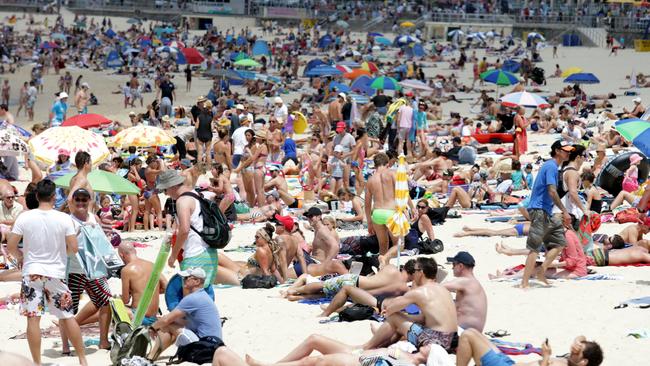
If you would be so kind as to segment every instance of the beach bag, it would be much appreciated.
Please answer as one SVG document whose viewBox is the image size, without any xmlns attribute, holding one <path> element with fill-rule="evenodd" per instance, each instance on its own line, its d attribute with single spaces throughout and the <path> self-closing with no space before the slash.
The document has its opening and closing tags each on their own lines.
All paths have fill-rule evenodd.
<svg viewBox="0 0 650 366">
<path fill-rule="evenodd" d="M 195 193 L 191 192 L 185 192 L 180 196 L 187 196 L 195 198 L 199 201 L 201 212 L 200 214 L 203 219 L 203 228 L 201 232 L 192 226 L 189 227 L 202 238 L 201 239 L 211 248 L 222 249 L 228 244 L 231 238 L 231 232 L 230 227 L 225 217 L 216 202 L 210 201 Z"/>
<path fill-rule="evenodd" d="M 79 263 L 84 270 L 87 277 L 92 280 L 103 278 L 116 277 L 124 264 L 120 257 L 117 254 L 100 226 L 81 224 L 78 238 L 79 247 L 78 251 L 75 255 Z"/>
<path fill-rule="evenodd" d="M 371 254 L 367 255 L 354 255 L 348 259 L 343 262 L 346 268 L 350 269 L 353 262 L 358 262 L 362 263 L 362 268 L 360 274 L 361 276 L 365 276 L 374 273 L 372 267 L 379 268 L 380 266 L 378 254 Z M 370 240 L 377 240 L 376 236 L 372 236 Z"/>
<path fill-rule="evenodd" d="M 211 363 L 213 359 L 215 351 L 224 344 L 221 340 L 215 337 L 204 337 L 197 341 L 178 347 L 176 354 L 169 360 L 168 364 L 176 364 L 184 362 L 199 364 Z"/>
<path fill-rule="evenodd" d="M 449 209 L 449 207 L 441 207 L 439 208 L 429 208 L 427 211 L 427 215 L 431 221 L 432 225 L 439 225 L 444 223 L 448 213 Z"/>
<path fill-rule="evenodd" d="M 444 246 L 443 242 L 439 239 L 434 239 L 426 238 L 428 239 L 418 241 L 419 250 L 420 254 L 436 254 L 441 252 L 444 250 Z"/>
<path fill-rule="evenodd" d="M 339 321 L 342 322 L 344 321 L 349 322 L 370 319 L 374 314 L 374 309 L 370 306 L 359 304 L 355 304 L 346 308 L 339 313 Z"/>
<path fill-rule="evenodd" d="M 114 342 L 110 354 L 112 364 L 115 366 L 121 365 L 122 359 L 126 359 L 135 356 L 146 357 L 151 343 L 148 326 L 141 326 L 132 331 L 125 326 L 120 331 L 120 335 L 114 332 L 113 337 Z"/>
<path fill-rule="evenodd" d="M 277 284 L 277 280 L 275 276 L 259 275 L 255 275 L 249 274 L 244 277 L 241 281 L 242 289 L 248 289 L 263 288 L 267 289 L 272 288 Z"/>
<path fill-rule="evenodd" d="M 637 223 L 640 221 L 639 218 L 639 211 L 635 208 L 631 207 L 619 212 L 615 215 L 615 219 L 619 224 L 628 223 Z"/>
</svg>

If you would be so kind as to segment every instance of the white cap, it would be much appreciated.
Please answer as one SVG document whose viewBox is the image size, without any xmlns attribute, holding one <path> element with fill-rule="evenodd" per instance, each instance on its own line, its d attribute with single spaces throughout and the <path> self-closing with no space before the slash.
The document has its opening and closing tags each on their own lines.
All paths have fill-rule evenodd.
<svg viewBox="0 0 650 366">
<path fill-rule="evenodd" d="M 89 88 L 89 84 L 87 82 L 83 82 L 81 85 L 82 88 Z"/>
<path fill-rule="evenodd" d="M 242 104 L 238 104 L 234 107 L 237 109 L 242 109 L 243 111 L 244 107 Z"/>
<path fill-rule="evenodd" d="M 342 145 L 336 145 L 334 148 L 334 152 L 341 152 L 341 154 L 344 150 Z"/>
<path fill-rule="evenodd" d="M 283 101 L 281 97 L 275 97 L 274 100 L 274 104 L 283 103 Z"/>
<path fill-rule="evenodd" d="M 341 92 L 341 93 L 338 94 L 338 96 L 344 99 L 346 99 L 346 94 Z"/>
<path fill-rule="evenodd" d="M 182 277 L 187 277 L 191 276 L 199 278 L 204 279 L 207 277 L 206 273 L 202 268 L 198 267 L 191 267 L 184 271 L 180 271 L 179 274 Z"/>
<path fill-rule="evenodd" d="M 633 99 L 633 102 L 636 103 L 641 103 L 641 101 L 642 101 L 640 97 L 637 97 Z"/>
<path fill-rule="evenodd" d="M 58 97 L 59 99 L 68 98 L 68 94 L 65 92 L 60 92 Z"/>
</svg>

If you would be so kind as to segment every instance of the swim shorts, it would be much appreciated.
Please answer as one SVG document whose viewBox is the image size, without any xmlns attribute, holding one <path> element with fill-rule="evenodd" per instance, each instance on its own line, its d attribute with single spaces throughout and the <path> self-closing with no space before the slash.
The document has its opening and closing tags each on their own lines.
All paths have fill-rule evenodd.
<svg viewBox="0 0 650 366">
<path fill-rule="evenodd" d="M 352 274 L 347 274 L 339 276 L 324 281 L 323 286 L 323 291 L 326 297 L 333 297 L 341 290 L 343 286 L 353 286 L 358 287 L 359 276 Z"/>
<path fill-rule="evenodd" d="M 414 322 L 409 329 L 406 335 L 408 341 L 419 349 L 430 344 L 437 344 L 444 348 L 445 350 L 450 351 L 453 340 L 456 332 L 443 332 L 427 328 Z"/>
<path fill-rule="evenodd" d="M 528 249 L 535 252 L 540 252 L 543 245 L 547 251 L 554 248 L 561 248 L 566 246 L 566 243 L 564 231 L 563 219 L 561 214 L 550 215 L 542 209 L 528 209 L 531 221 L 527 242 L 526 244 Z"/>
<path fill-rule="evenodd" d="M 593 259 L 595 265 L 600 267 L 601 266 L 608 266 L 609 262 L 609 258 L 608 251 L 605 250 L 601 248 L 594 248 L 591 254 L 591 256 Z"/>
<path fill-rule="evenodd" d="M 497 352 L 493 350 L 489 350 L 488 352 L 484 354 L 481 358 L 481 366 L 509 366 L 514 364 L 514 361 L 509 357 L 501 352 Z"/>
<path fill-rule="evenodd" d="M 524 236 L 524 224 L 520 224 L 522 223 L 518 224 L 515 224 L 514 227 L 517 232 L 517 236 L 521 237 Z"/>
<path fill-rule="evenodd" d="M 303 258 L 304 256 L 306 266 L 308 266 L 311 264 L 316 264 L 319 262 L 316 260 L 308 253 L 305 250 L 301 249 L 303 252 Z M 294 260 L 293 265 L 294 270 L 299 278 L 307 269 L 303 269 L 300 264 L 299 260 Z"/>
<path fill-rule="evenodd" d="M 68 273 L 68 284 L 72 297 L 73 309 L 75 314 L 77 313 L 79 304 L 80 297 L 84 290 L 88 293 L 91 301 L 96 308 L 100 308 L 108 305 L 112 295 L 108 284 L 106 278 L 101 278 L 93 280 L 89 279 L 85 274 L 75 273 Z"/>
<path fill-rule="evenodd" d="M 22 280 L 20 298 L 20 314 L 29 317 L 39 317 L 45 314 L 46 304 L 48 309 L 51 314 L 59 319 L 68 319 L 73 317 L 72 306 L 71 300 L 67 307 L 62 306 L 61 299 L 64 295 L 70 296 L 70 292 L 67 286 L 63 280 L 46 276 L 38 275 L 25 275 Z"/>
<path fill-rule="evenodd" d="M 371 216 L 372 222 L 378 225 L 385 225 L 387 224 L 390 217 L 392 217 L 395 212 L 395 210 L 389 209 L 374 209 L 372 212 Z"/>
</svg>

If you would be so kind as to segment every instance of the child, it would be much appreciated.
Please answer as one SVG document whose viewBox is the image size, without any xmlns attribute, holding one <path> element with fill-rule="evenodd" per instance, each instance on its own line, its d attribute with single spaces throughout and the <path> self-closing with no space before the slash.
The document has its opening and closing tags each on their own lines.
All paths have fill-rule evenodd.
<svg viewBox="0 0 650 366">
<path fill-rule="evenodd" d="M 527 187 L 532 188 L 533 184 L 533 174 L 532 170 L 533 170 L 532 164 L 528 163 L 525 168 L 525 173 L 526 173 L 525 177 L 526 185 Z"/>
<path fill-rule="evenodd" d="M 623 180 L 622 187 L 624 191 L 629 192 L 633 192 L 637 190 L 639 186 L 638 179 L 638 166 L 643 159 L 641 156 L 635 153 L 631 155 L 629 159 L 630 161 L 630 166 L 625 173 L 625 176 Z"/>
<path fill-rule="evenodd" d="M 100 218 L 102 224 L 113 226 L 116 222 L 111 207 L 111 200 L 108 195 L 102 194 L 100 197 L 100 204 L 101 208 L 98 214 Z"/>
<path fill-rule="evenodd" d="M 329 166 L 329 172 L 332 179 L 330 183 L 330 192 L 337 192 L 339 188 L 341 188 L 344 170 L 344 163 L 342 159 L 343 155 L 343 146 L 337 145 L 334 149 L 334 155 L 331 159 Z"/>
<path fill-rule="evenodd" d="M 513 171 L 511 175 L 511 178 L 513 182 L 513 189 L 516 190 L 527 189 L 527 183 L 521 170 L 521 162 L 517 160 L 513 160 L 511 164 L 511 168 Z"/>
</svg>

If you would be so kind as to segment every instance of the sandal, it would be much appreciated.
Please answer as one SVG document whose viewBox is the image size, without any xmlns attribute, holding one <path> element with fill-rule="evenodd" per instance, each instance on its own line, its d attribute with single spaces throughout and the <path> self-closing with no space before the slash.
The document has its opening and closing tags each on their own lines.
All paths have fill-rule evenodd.
<svg viewBox="0 0 650 366">
<path fill-rule="evenodd" d="M 499 338 L 511 335 L 507 330 L 500 329 L 496 331 L 485 332 L 486 335 L 492 338 Z"/>
</svg>

